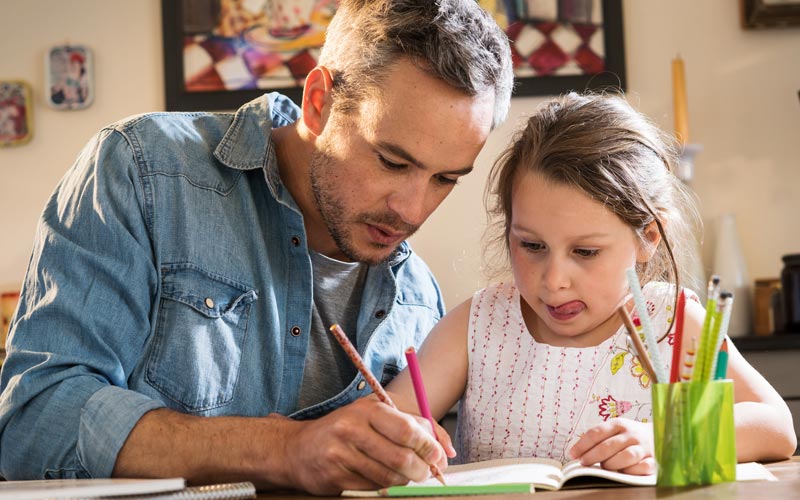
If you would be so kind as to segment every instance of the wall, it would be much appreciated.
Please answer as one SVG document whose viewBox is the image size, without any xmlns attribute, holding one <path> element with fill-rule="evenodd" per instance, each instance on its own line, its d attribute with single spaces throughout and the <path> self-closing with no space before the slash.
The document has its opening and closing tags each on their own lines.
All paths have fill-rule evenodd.
<svg viewBox="0 0 800 500">
<path fill-rule="evenodd" d="M 800 253 L 800 225 L 796 220 L 800 205 L 800 27 L 746 32 L 739 27 L 739 2 L 727 0 L 673 0 L 623 0 L 629 100 L 666 130 L 673 130 L 670 61 L 679 52 L 685 62 L 691 142 L 702 144 L 703 150 L 696 157 L 695 179 L 690 184 L 700 198 L 701 214 L 705 222 L 704 254 L 707 270 L 713 252 L 715 219 L 722 213 L 735 213 L 750 278 L 778 276 L 782 265 L 780 256 L 789 253 Z M 524 115 L 530 114 L 543 99 L 513 99 L 509 121 L 492 135 L 477 164 L 481 167 L 462 183 L 423 227 L 412 243 L 438 274 L 450 308 L 472 296 L 472 291 L 486 284 L 478 269 L 481 263 L 478 245 L 485 218 L 481 195 L 486 171 Z"/>
<path fill-rule="evenodd" d="M 0 290 L 20 287 L 30 254 L 36 223 L 47 199 L 84 144 L 98 129 L 127 115 L 164 109 L 160 2 L 156 0 L 135 1 L 115 0 L 33 0 L 23 2 L 0 0 L 0 79 L 25 79 L 32 85 L 34 95 L 33 138 L 24 146 L 0 148 Z M 95 74 L 95 101 L 89 108 L 75 111 L 60 111 L 47 107 L 44 95 L 44 56 L 52 46 L 66 43 L 86 45 L 93 50 Z"/>
<path fill-rule="evenodd" d="M 692 184 L 699 197 L 709 237 L 713 232 L 713 221 L 720 213 L 733 212 L 737 218 L 750 277 L 778 276 L 781 254 L 800 251 L 800 232 L 794 219 L 800 211 L 800 110 L 797 93 L 800 82 L 800 28 L 744 31 L 739 27 L 738 2 L 727 0 L 674 0 L 624 0 L 625 36 L 629 89 L 631 101 L 668 131 L 672 128 L 670 60 L 679 52 L 686 63 L 691 138 L 705 149 L 697 156 L 696 177 Z M 164 109 L 159 0 L 90 0 L 13 2 L 0 0 L 0 48 L 0 78 L 25 78 L 33 84 L 36 95 L 35 136 L 27 146 L 0 149 L 0 289 L 19 286 L 28 259 L 37 218 L 47 198 L 86 140 L 101 126 L 130 114 Z M 485 283 L 480 271 L 480 243 L 485 217 L 482 202 L 484 176 L 522 117 L 530 113 L 543 99 L 522 97 L 513 101 L 509 120 L 493 134 L 478 161 L 478 170 L 463 181 L 411 242 L 437 273 L 451 307 L 471 296 L 472 292 Z M 90 109 L 66 113 L 46 108 L 42 97 L 44 74 L 42 59 L 49 46 L 67 41 L 86 44 L 95 50 L 96 101 Z M 713 248 L 713 238 L 706 237 L 706 254 Z"/>
</svg>

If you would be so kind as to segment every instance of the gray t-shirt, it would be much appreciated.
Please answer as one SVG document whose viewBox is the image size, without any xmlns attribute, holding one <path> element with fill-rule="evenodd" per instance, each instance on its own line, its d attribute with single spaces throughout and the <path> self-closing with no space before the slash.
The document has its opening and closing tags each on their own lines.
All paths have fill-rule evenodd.
<svg viewBox="0 0 800 500">
<path fill-rule="evenodd" d="M 298 401 L 298 408 L 304 408 L 324 401 L 339 393 L 355 378 L 357 370 L 342 348 L 328 330 L 332 324 L 338 323 L 356 346 L 356 329 L 363 288 L 369 266 L 367 264 L 342 262 L 311 251 L 314 297 L 312 311 L 311 330 L 301 389 Z"/>
</svg>

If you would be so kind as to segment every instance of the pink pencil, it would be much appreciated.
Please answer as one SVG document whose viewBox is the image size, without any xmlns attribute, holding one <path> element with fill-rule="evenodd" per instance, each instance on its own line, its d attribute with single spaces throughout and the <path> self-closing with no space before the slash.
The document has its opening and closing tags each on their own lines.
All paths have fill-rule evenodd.
<svg viewBox="0 0 800 500">
<path fill-rule="evenodd" d="M 406 349 L 405 354 L 418 406 L 421 416 L 429 421 L 431 425 L 431 430 L 436 438 L 436 430 L 435 423 L 430 411 L 425 389 L 416 354 L 415 348 L 412 346 Z"/>
</svg>

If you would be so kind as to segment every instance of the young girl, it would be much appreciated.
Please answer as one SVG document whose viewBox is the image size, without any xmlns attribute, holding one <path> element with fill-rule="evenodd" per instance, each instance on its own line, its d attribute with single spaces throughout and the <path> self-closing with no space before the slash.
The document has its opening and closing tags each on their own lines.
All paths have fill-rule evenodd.
<svg viewBox="0 0 800 500">
<path fill-rule="evenodd" d="M 488 194 L 495 200 L 491 211 L 502 230 L 505 253 L 510 261 L 513 281 L 488 286 L 450 312 L 438 323 L 421 349 L 419 359 L 434 419 L 439 419 L 459 400 L 456 444 L 460 463 L 507 457 L 548 457 L 564 462 L 578 458 L 585 466 L 599 462 L 604 468 L 635 474 L 655 473 L 650 379 L 635 355 L 616 310 L 623 303 L 638 326 L 625 271 L 635 265 L 664 361 L 671 361 L 673 313 L 690 255 L 692 200 L 671 172 L 675 158 L 663 134 L 619 97 L 568 95 L 552 100 L 532 117 L 492 169 Z M 734 379 L 737 452 L 739 461 L 782 459 L 791 456 L 797 443 L 788 407 L 772 387 L 729 342 L 728 378 Z M 406 369 L 388 387 L 395 403 L 403 410 L 418 414 L 411 381 Z M 705 312 L 695 294 L 687 289 L 684 326 L 687 335 L 701 330 Z M 451 458 L 455 453 L 443 428 L 436 431 Z"/>
</svg>

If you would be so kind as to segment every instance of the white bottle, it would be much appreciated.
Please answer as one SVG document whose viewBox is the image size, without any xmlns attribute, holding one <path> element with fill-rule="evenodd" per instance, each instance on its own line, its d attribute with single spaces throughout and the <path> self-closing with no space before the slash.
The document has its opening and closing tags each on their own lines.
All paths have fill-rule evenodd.
<svg viewBox="0 0 800 500">
<path fill-rule="evenodd" d="M 720 286 L 722 290 L 731 291 L 734 295 L 734 299 L 728 332 L 728 337 L 740 337 L 752 333 L 750 284 L 736 224 L 735 214 L 729 213 L 720 215 L 717 221 L 715 246 L 712 273 L 720 276 Z"/>
</svg>

